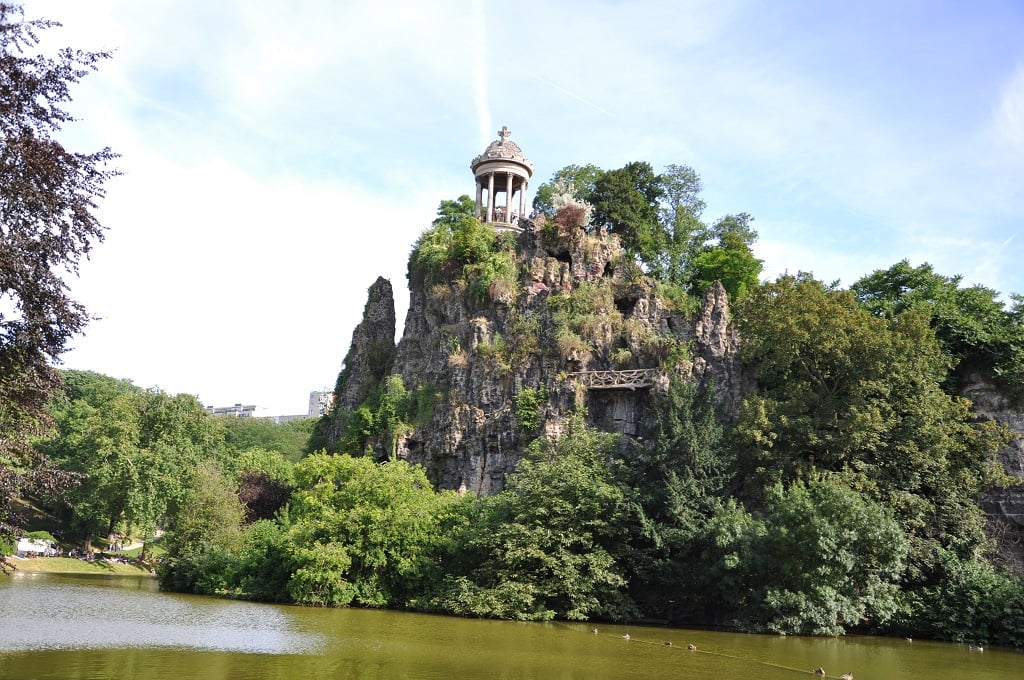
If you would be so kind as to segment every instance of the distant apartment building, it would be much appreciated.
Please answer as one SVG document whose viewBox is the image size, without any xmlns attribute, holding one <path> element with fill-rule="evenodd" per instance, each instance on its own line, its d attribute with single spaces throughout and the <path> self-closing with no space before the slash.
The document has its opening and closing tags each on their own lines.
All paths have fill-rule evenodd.
<svg viewBox="0 0 1024 680">
<path fill-rule="evenodd" d="M 325 415 L 329 411 L 334 399 L 334 394 L 330 391 L 325 390 L 323 391 L 314 391 L 310 393 L 309 400 L 308 417 L 319 417 Z"/>
<path fill-rule="evenodd" d="M 239 403 L 232 406 L 215 407 L 211 406 L 204 407 L 207 413 L 214 416 L 251 417 L 266 418 L 276 423 L 281 423 L 304 418 L 318 418 L 326 414 L 333 403 L 334 393 L 326 390 L 314 391 L 309 394 L 308 410 L 306 414 L 292 415 L 270 415 L 266 413 L 266 409 L 259 409 L 254 405 L 246 405 Z"/>
<path fill-rule="evenodd" d="M 211 415 L 218 416 L 253 417 L 257 407 L 254 405 L 245 405 L 238 403 L 232 406 L 220 407 L 209 406 L 205 407 L 206 412 Z"/>
</svg>

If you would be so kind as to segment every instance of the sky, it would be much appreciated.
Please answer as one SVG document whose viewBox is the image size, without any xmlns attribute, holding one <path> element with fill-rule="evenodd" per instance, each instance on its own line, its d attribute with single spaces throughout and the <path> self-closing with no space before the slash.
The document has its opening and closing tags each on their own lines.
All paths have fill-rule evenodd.
<svg viewBox="0 0 1024 680">
<path fill-rule="evenodd" d="M 333 388 L 372 283 L 381 275 L 394 285 L 400 336 L 407 306 L 406 261 L 416 239 L 435 217 L 439 202 L 475 191 L 469 164 L 506 125 L 536 169 L 530 192 L 569 163 L 615 169 L 633 161 L 691 166 L 703 178 L 706 221 L 737 212 L 752 214 L 766 279 L 801 271 L 844 285 L 905 259 L 1004 293 L 1024 293 L 1024 7 L 1022 0 L 689 1 L 292 0 L 286 3 L 251 0 L 24 0 L 26 17 L 55 19 L 64 25 L 41 33 L 44 48 L 110 50 L 113 56 L 75 87 L 69 109 L 76 118 L 58 137 L 70 150 L 87 152 L 111 146 L 123 175 L 109 182 L 98 215 L 109 232 L 68 285 L 96 318 L 62 358 L 64 368 L 91 370 L 169 392 L 195 394 L 204 405 L 254 404 L 266 415 L 304 414 L 310 391 Z"/>
</svg>

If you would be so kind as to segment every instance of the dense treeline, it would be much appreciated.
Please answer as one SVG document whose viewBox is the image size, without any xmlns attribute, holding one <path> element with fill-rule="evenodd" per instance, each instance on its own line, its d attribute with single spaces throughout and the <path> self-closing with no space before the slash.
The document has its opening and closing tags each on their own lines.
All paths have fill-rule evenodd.
<svg viewBox="0 0 1024 680">
<path fill-rule="evenodd" d="M 62 371 L 63 392 L 47 406 L 55 431 L 35 441 L 36 448 L 75 482 L 57 494 L 38 494 L 39 501 L 61 522 L 61 534 L 67 542 L 88 548 L 96 540 L 114 535 L 150 537 L 170 518 L 179 517 L 195 499 L 196 491 L 215 478 L 224 478 L 243 505 L 245 517 L 270 518 L 286 501 L 292 489 L 291 462 L 303 456 L 315 421 L 300 420 L 278 425 L 263 419 L 210 417 L 194 396 L 181 394 L 173 396 L 159 390 L 140 388 L 131 383 L 88 371 Z"/>
<path fill-rule="evenodd" d="M 751 492 L 743 475 L 753 454 L 732 440 L 749 444 L 753 430 L 766 434 L 763 404 L 754 404 L 734 431 L 726 433 L 712 416 L 707 398 L 686 385 L 676 383 L 665 397 L 652 447 L 636 448 L 625 458 L 613 436 L 590 429 L 578 413 L 557 441 L 537 439 L 503 493 L 484 498 L 432 490 L 423 471 L 398 460 L 379 463 L 369 456 L 312 454 L 294 466 L 295 491 L 275 519 L 246 523 L 230 484 L 206 484 L 171 533 L 171 555 L 160 571 L 162 585 L 172 589 L 320 606 L 391 606 L 464 615 L 521 619 L 662 618 L 679 623 L 713 623 L 753 630 L 821 634 L 857 630 L 1021 645 L 1024 616 L 1022 583 L 986 562 L 980 511 L 968 495 L 1000 475 L 987 456 L 952 457 L 916 474 L 897 465 L 905 450 L 874 454 L 875 466 L 816 463 L 812 453 L 785 448 L 755 455 L 769 480 Z M 977 425 L 951 407 L 949 429 L 937 438 L 953 447 L 946 453 L 994 445 L 1006 438 L 994 427 Z"/>
<path fill-rule="evenodd" d="M 522 390 L 514 404 L 521 429 L 536 436 L 503 492 L 487 497 L 433 490 L 424 471 L 394 457 L 396 437 L 422 424 L 436 397 L 430 385 L 405 386 L 399 376 L 384 376 L 362 405 L 344 417 L 338 452 L 301 454 L 271 427 L 205 418 L 194 399 L 146 391 L 98 375 L 68 373 L 68 394 L 51 405 L 59 433 L 39 446 L 83 481 L 68 504 L 53 504 L 84 537 L 126 525 L 167 528 L 167 554 L 158 571 L 164 589 L 319 606 L 397 607 L 472 616 L 533 620 L 648 619 L 786 633 L 839 634 L 851 630 L 1024 646 L 1024 583 L 995 563 L 978 498 L 986 490 L 1012 483 L 994 457 L 1010 436 L 1005 426 L 978 420 L 956 390 L 974 374 L 990 380 L 1018 403 L 1024 335 L 1021 299 L 1004 306 L 996 292 L 902 262 L 863 278 L 846 291 L 802 273 L 761 284 L 742 274 L 733 288 L 733 314 L 743 340 L 741 360 L 757 381 L 736 422 L 724 425 L 709 393 L 675 379 L 656 400 L 654 426 L 630 443 L 588 426 L 585 412 L 574 413 L 556 441 L 538 436 L 543 390 Z M 760 270 L 748 249 L 754 238 L 747 216 L 723 218 L 725 227 L 703 227 L 695 189 L 666 200 L 664 176 L 647 195 L 636 184 L 647 175 L 634 165 L 611 178 L 594 167 L 570 172 L 591 190 L 537 193 L 554 229 L 605 229 L 619 234 L 644 276 L 672 296 L 698 295 L 729 242 Z M 477 223 L 466 198 L 446 202 L 410 257 L 410 277 L 419 284 L 458 280 L 479 300 L 518 279 L 514 243 Z M 674 239 L 690 244 L 663 260 L 652 256 Z M 510 338 L 503 352 L 531 351 L 524 338 Z M 699 189 L 699 178 L 676 167 L 673 177 Z M 628 210 L 646 215 L 645 229 L 636 229 Z M 665 226 L 684 222 L 689 236 L 676 236 Z M 658 354 L 671 363 L 679 347 Z M 572 323 L 560 311 L 554 323 Z"/>
</svg>

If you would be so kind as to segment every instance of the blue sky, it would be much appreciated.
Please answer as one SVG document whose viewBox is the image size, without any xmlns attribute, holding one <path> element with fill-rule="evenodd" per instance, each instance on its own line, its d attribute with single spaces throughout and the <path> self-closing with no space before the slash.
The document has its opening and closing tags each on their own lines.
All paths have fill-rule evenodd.
<svg viewBox="0 0 1024 680">
<path fill-rule="evenodd" d="M 25 0 L 26 15 L 60 20 L 65 27 L 42 33 L 44 45 L 114 50 L 114 56 L 77 88 L 72 110 L 79 119 L 61 138 L 76 151 L 112 146 L 125 176 L 112 181 L 100 212 L 109 234 L 72 284 L 73 293 L 98 317 L 65 357 L 65 367 L 94 370 L 150 387 L 195 394 L 208 406 L 251 402 L 275 414 L 304 412 L 309 391 L 333 385 L 372 281 L 381 274 L 395 285 L 400 326 L 406 307 L 405 264 L 413 242 L 434 216 L 439 201 L 474 191 L 469 163 L 505 124 L 536 168 L 533 189 L 563 165 L 591 163 L 610 170 L 635 160 L 692 166 L 703 178 L 707 220 L 738 211 L 754 215 L 766 277 L 801 270 L 844 285 L 904 258 L 1006 293 L 1024 291 L 1024 8 L 1020 0 L 847 2 L 797 1 L 551 2 L 293 0 L 288 3 L 229 0 Z"/>
</svg>

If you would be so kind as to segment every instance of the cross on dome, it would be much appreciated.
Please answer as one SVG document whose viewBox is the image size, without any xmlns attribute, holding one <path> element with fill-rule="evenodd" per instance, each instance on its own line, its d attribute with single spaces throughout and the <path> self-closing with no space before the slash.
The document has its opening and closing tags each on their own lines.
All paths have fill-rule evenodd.
<svg viewBox="0 0 1024 680">
<path fill-rule="evenodd" d="M 511 131 L 507 127 L 503 125 L 503 126 L 498 132 L 499 138 L 500 136 L 501 142 L 503 145 L 507 138 L 511 136 Z"/>
</svg>

